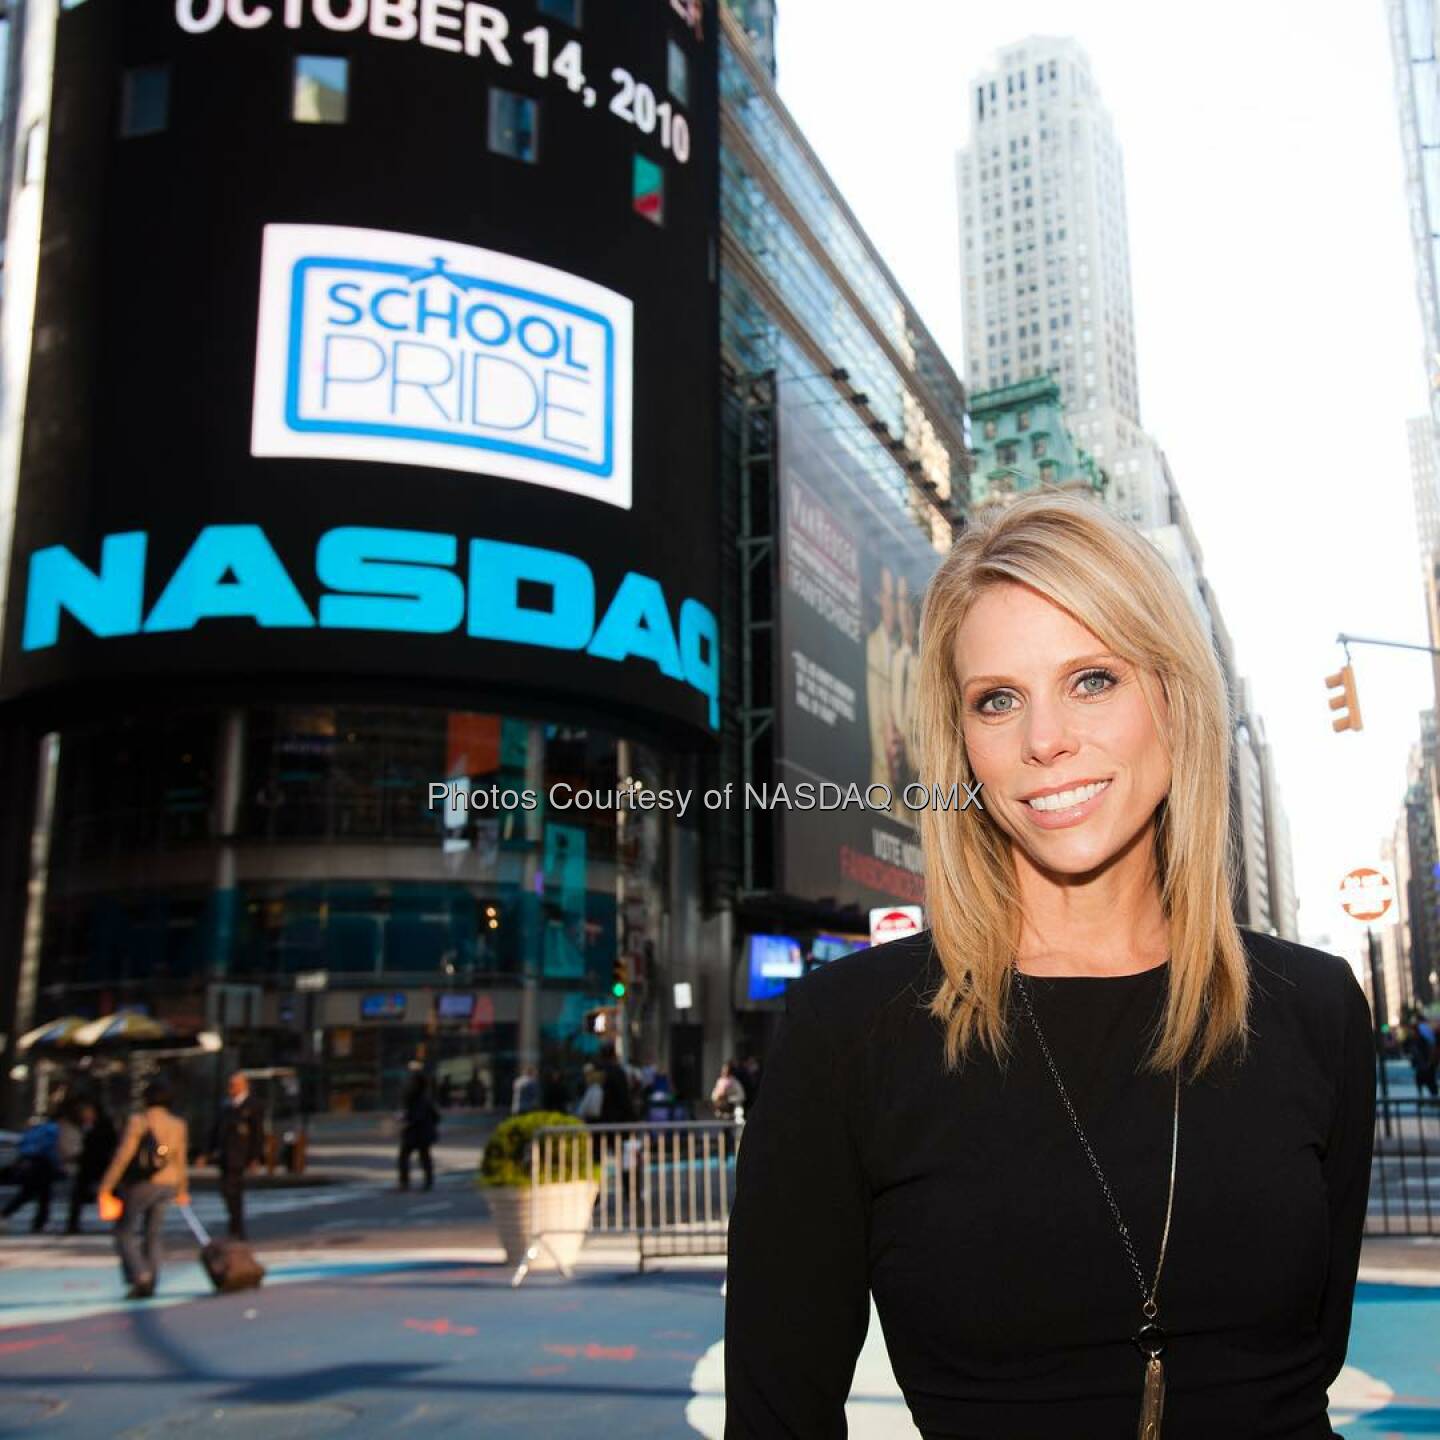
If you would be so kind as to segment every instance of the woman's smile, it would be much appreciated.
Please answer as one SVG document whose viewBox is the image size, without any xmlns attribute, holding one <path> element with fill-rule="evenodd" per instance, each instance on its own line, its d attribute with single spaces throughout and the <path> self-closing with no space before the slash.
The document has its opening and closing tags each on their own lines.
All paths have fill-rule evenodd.
<svg viewBox="0 0 1440 1440">
<path fill-rule="evenodd" d="M 1110 790 L 1111 782 L 1107 780 L 1069 788 L 1057 793 L 1045 794 L 1025 801 L 1030 822 L 1043 829 L 1058 829 L 1082 823 L 1098 808 Z"/>
</svg>

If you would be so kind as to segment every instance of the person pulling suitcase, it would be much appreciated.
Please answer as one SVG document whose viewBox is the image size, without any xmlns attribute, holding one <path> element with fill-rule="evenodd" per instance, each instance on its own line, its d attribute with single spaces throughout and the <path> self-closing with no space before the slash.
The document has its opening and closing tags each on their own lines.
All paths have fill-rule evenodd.
<svg viewBox="0 0 1440 1440">
<path fill-rule="evenodd" d="M 130 1117 L 117 1149 L 99 1184 L 98 1202 L 102 1219 L 119 1219 L 114 1234 L 131 1299 L 145 1299 L 154 1294 L 162 1260 L 161 1233 L 165 1208 L 171 1201 L 188 1202 L 187 1123 L 173 1112 L 173 1092 L 167 1079 L 158 1076 L 145 1085 L 144 1109 Z M 114 1191 L 120 1186 L 123 1209 Z"/>
</svg>

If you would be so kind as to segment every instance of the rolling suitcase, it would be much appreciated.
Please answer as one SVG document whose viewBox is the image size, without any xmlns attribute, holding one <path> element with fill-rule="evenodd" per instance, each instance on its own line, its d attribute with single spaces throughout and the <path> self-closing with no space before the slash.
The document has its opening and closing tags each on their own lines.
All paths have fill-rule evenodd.
<svg viewBox="0 0 1440 1440">
<path fill-rule="evenodd" d="M 192 1233 L 200 1246 L 200 1261 L 217 1292 L 226 1293 L 259 1287 L 266 1272 L 249 1246 L 242 1242 L 232 1240 L 218 1241 L 212 1239 L 189 1205 L 181 1205 L 180 1209 Z"/>
</svg>

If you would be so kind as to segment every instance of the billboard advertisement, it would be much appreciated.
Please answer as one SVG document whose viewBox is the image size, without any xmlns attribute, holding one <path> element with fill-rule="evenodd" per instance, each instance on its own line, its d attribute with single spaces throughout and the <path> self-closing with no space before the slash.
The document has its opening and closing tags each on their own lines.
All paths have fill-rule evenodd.
<svg viewBox="0 0 1440 1440">
<path fill-rule="evenodd" d="M 60 11 L 32 348 L 0 661 L 0 697 L 79 702 L 118 682 L 346 683 L 443 703 L 484 690 L 488 705 L 565 702 L 685 737 L 709 738 L 720 726 L 716 28 L 713 4 L 545 5 L 530 0 L 235 4 L 220 0 L 115 0 Z"/>
<path fill-rule="evenodd" d="M 779 385 L 779 468 L 778 523 L 780 546 L 778 779 L 794 794 L 837 795 L 835 805 L 777 806 L 783 890 L 799 898 L 864 909 L 889 901 L 919 902 L 924 888 L 915 812 L 903 802 L 903 788 L 917 779 L 910 738 L 918 657 L 917 622 L 923 590 L 939 561 L 927 507 L 917 501 L 898 468 L 877 471 L 847 405 L 816 400 L 813 390 L 794 380 Z M 852 785 L 874 802 L 861 804 Z"/>
</svg>

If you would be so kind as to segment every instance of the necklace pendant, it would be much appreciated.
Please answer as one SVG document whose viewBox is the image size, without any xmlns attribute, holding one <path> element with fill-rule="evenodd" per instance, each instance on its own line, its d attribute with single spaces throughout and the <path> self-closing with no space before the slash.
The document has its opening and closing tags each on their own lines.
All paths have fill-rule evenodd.
<svg viewBox="0 0 1440 1440">
<path fill-rule="evenodd" d="M 1156 1352 L 1147 1360 L 1143 1395 L 1137 1434 L 1138 1440 L 1160 1440 L 1165 1387 L 1163 1365 Z"/>
</svg>

